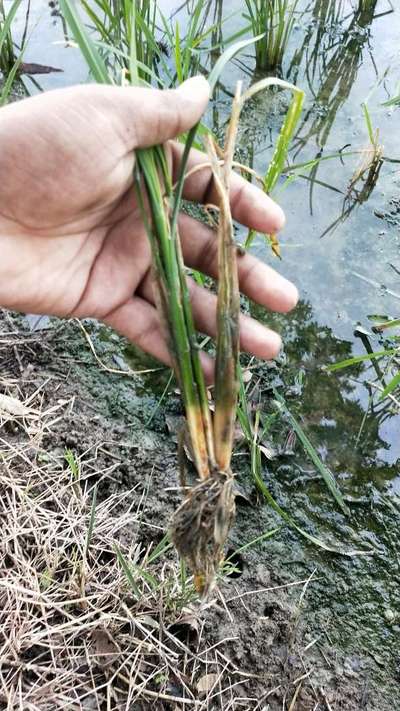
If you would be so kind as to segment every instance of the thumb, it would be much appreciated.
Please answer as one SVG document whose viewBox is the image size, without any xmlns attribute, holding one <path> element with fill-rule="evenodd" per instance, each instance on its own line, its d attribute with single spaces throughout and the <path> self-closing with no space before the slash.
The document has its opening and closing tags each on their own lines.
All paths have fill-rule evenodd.
<svg viewBox="0 0 400 711">
<path fill-rule="evenodd" d="M 209 100 L 210 87 L 206 79 L 200 75 L 186 81 L 176 89 L 170 90 L 162 90 L 138 87 L 115 88 L 114 107 L 119 119 L 122 123 L 123 134 L 128 150 L 143 147 L 147 147 L 162 143 L 188 130 L 200 120 Z"/>
</svg>

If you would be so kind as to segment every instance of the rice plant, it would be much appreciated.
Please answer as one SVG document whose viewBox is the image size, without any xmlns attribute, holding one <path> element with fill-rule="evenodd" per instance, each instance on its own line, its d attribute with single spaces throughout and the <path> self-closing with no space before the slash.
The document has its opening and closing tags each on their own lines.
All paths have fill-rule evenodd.
<svg viewBox="0 0 400 711">
<path fill-rule="evenodd" d="M 15 0 L 6 14 L 4 4 L 4 0 L 0 0 L 0 72 L 6 77 L 14 65 L 15 61 L 15 53 L 14 44 L 11 31 L 11 25 L 20 4 L 22 0 Z"/>
<path fill-rule="evenodd" d="M 130 48 L 134 42 L 135 50 L 135 64 L 138 76 L 145 81 L 150 81 L 153 71 L 157 66 L 162 55 L 160 48 L 155 39 L 157 6 L 154 0 L 127 0 L 123 2 L 119 0 L 96 0 L 91 1 L 82 0 L 81 4 L 98 35 L 99 39 L 98 45 L 100 50 L 105 54 L 105 63 L 110 72 L 117 67 L 128 72 L 130 59 Z"/>
<path fill-rule="evenodd" d="M 183 34 L 179 22 L 173 23 L 166 18 L 155 0 L 126 0 L 122 3 L 118 0 L 82 0 L 81 4 L 99 37 L 97 45 L 104 56 L 106 65 L 110 68 L 114 65 L 129 74 L 130 55 L 133 39 L 135 40 L 136 65 L 139 78 L 145 81 L 155 83 L 161 87 L 165 85 L 172 86 L 183 81 L 198 72 L 200 63 L 200 47 L 213 30 L 213 26 L 208 27 L 208 18 L 211 1 L 197 0 L 191 10 L 185 34 Z M 134 26 L 131 24 L 134 16 Z"/>
<path fill-rule="evenodd" d="M 14 1 L 6 14 L 3 0 L 0 0 L 0 73 L 3 78 L 3 83 L 0 87 L 0 106 L 4 104 L 8 98 L 19 69 L 22 59 L 23 49 L 16 51 L 16 49 L 12 35 L 12 24 L 22 0 L 14 0 Z"/>
<path fill-rule="evenodd" d="M 250 22 L 254 37 L 262 35 L 256 42 L 255 46 L 256 54 L 256 68 L 263 71 L 274 71 L 281 70 L 283 60 L 295 22 L 295 12 L 299 0 L 245 0 L 247 9 L 246 17 Z"/>
<path fill-rule="evenodd" d="M 198 590 L 206 593 L 212 584 L 219 566 L 222 550 L 234 513 L 233 477 L 230 466 L 238 384 L 237 374 L 239 299 L 235 244 L 228 197 L 229 181 L 239 114 L 243 103 L 238 85 L 221 166 L 216 147 L 209 137 L 207 148 L 219 197 L 220 217 L 218 231 L 219 267 L 217 352 L 216 362 L 215 411 L 212 419 L 200 359 L 178 232 L 178 217 L 181 203 L 186 164 L 196 132 L 196 126 L 188 133 L 177 185 L 173 187 L 163 146 L 137 150 L 134 177 L 137 198 L 150 244 L 160 317 L 169 340 L 171 357 L 185 406 L 187 426 L 199 481 L 189 492 L 171 524 L 171 536 L 179 552 L 194 572 Z M 106 84 L 114 81 L 102 57 L 88 34 L 72 0 L 60 0 L 63 14 L 97 82 Z M 132 84 L 140 85 L 136 47 L 136 9 L 132 6 L 129 75 Z M 249 44 L 248 40 L 229 48 L 219 59 L 209 77 L 210 88 L 214 87 L 224 66 L 235 53 Z M 144 208 L 143 186 L 149 209 Z"/>
<path fill-rule="evenodd" d="M 284 169 L 286 159 L 291 139 L 293 135 L 301 113 L 304 99 L 304 92 L 294 85 L 277 78 L 268 78 L 263 81 L 263 87 L 268 88 L 275 86 L 288 90 L 292 92 L 292 99 L 280 131 L 273 155 L 264 178 L 259 178 L 263 189 L 267 194 L 271 194 L 276 184 Z M 280 257 L 280 252 L 279 243 L 275 234 L 267 236 L 273 251 L 276 256 Z M 255 230 L 249 230 L 245 243 L 246 248 L 250 247 L 256 235 Z"/>
<path fill-rule="evenodd" d="M 274 85 L 292 90 L 294 98 L 278 139 L 268 174 L 268 187 L 272 188 L 280 174 L 286 154 L 286 149 L 301 108 L 303 92 L 281 80 L 268 78 L 259 81 L 242 94 L 241 81 L 237 84 L 224 146 L 218 147 L 209 133 L 204 138 L 216 189 L 219 216 L 217 228 L 218 252 L 218 291 L 214 413 L 210 408 L 202 369 L 178 231 L 178 217 L 181 205 L 186 165 L 198 126 L 191 129 L 186 137 L 178 180 L 173 186 L 163 145 L 137 150 L 134 177 L 136 195 L 151 248 L 159 314 L 168 339 L 171 358 L 185 407 L 187 427 L 198 481 L 193 487 L 185 487 L 186 497 L 174 515 L 169 533 L 181 557 L 194 573 L 196 586 L 199 592 L 206 593 L 211 589 L 218 571 L 225 541 L 234 517 L 235 507 L 231 460 L 238 391 L 239 317 L 239 295 L 236 246 L 229 200 L 229 184 L 240 114 L 245 103 L 259 92 Z M 96 81 L 105 84 L 115 81 L 113 69 L 107 66 L 96 45 L 88 34 L 72 0 L 61 0 L 60 4 L 65 18 Z M 134 86 L 144 84 L 141 76 L 142 62 L 136 53 L 138 9 L 131 4 L 129 60 L 126 76 Z M 226 64 L 238 51 L 253 43 L 253 39 L 238 42 L 228 47 L 215 64 L 208 78 L 212 91 Z"/>
<path fill-rule="evenodd" d="M 164 36 L 167 41 L 167 45 L 171 50 L 171 59 L 173 60 L 174 68 L 170 83 L 175 84 L 177 80 L 180 83 L 199 72 L 201 56 L 201 46 L 216 29 L 215 23 L 208 26 L 208 17 L 212 5 L 212 1 L 197 0 L 189 15 L 187 28 L 184 36 L 182 37 L 179 23 L 177 20 L 173 26 L 160 11 L 160 17 L 164 31 Z"/>
</svg>

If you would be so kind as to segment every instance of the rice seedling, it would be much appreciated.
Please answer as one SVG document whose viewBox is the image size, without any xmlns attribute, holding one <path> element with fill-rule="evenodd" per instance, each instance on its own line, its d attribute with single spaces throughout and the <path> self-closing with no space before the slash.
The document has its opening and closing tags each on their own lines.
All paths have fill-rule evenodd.
<svg viewBox="0 0 400 711">
<path fill-rule="evenodd" d="M 212 3 L 208 0 L 205 4 L 204 0 L 197 0 L 193 8 L 191 8 L 188 25 L 184 37 L 181 36 L 181 30 L 178 20 L 173 27 L 160 10 L 160 17 L 164 31 L 167 44 L 171 49 L 171 59 L 173 59 L 174 66 L 173 75 L 170 80 L 171 84 L 181 83 L 191 76 L 199 72 L 201 56 L 201 48 L 203 44 L 216 29 L 215 23 L 208 26 L 207 21 Z"/>
<path fill-rule="evenodd" d="M 0 88 L 0 106 L 6 103 L 19 70 L 23 55 L 23 47 L 17 51 L 12 36 L 12 24 L 19 8 L 22 0 L 14 0 L 14 1 L 6 14 L 3 0 L 0 0 L 0 72 L 3 77 L 3 84 Z"/>
<path fill-rule="evenodd" d="M 379 368 L 379 378 L 383 381 L 383 386 L 379 388 L 381 400 L 392 395 L 393 391 L 399 387 L 400 383 L 399 361 L 400 347 L 386 348 L 350 358 L 325 366 L 327 371 L 334 372 L 356 365 L 360 363 L 370 361 L 377 368 L 377 363 L 382 360 L 386 361 L 385 371 L 391 373 L 390 381 L 386 384 L 383 380 L 382 376 L 382 372 Z M 400 319 L 392 319 L 384 322 L 381 326 L 381 330 L 385 331 L 386 329 L 398 327 L 400 323 Z M 395 404 L 399 404 L 397 400 Z"/>
<path fill-rule="evenodd" d="M 12 23 L 22 0 L 14 0 L 6 15 L 4 0 L 0 0 L 0 72 L 6 77 L 12 69 L 15 63 L 15 48 L 12 33 Z"/>
<path fill-rule="evenodd" d="M 214 25 L 207 26 L 210 4 L 210 0 L 206 4 L 201 0 L 197 0 L 190 13 L 188 25 L 184 36 L 177 20 L 174 25 L 166 18 L 161 9 L 154 0 L 141 0 L 135 4 L 134 0 L 126 0 L 122 3 L 116 0 L 110 4 L 109 0 L 82 0 L 81 4 L 100 39 L 96 44 L 105 56 L 106 65 L 111 69 L 119 68 L 129 75 L 131 46 L 135 39 L 135 62 L 139 79 L 149 82 L 153 81 L 161 87 L 165 85 L 172 86 L 183 81 L 199 71 L 201 46 L 214 29 Z"/>
<path fill-rule="evenodd" d="M 249 448 L 251 472 L 256 488 L 271 507 L 283 520 L 287 524 L 307 541 L 317 547 L 327 551 L 351 557 L 356 555 L 367 554 L 369 551 L 353 550 L 344 550 L 339 543 L 327 543 L 316 535 L 311 534 L 296 523 L 293 517 L 279 505 L 271 493 L 264 476 L 264 468 L 262 462 L 262 455 L 265 448 L 262 442 L 271 433 L 272 425 L 278 421 L 287 422 L 296 434 L 306 454 L 312 462 L 324 481 L 330 493 L 345 515 L 349 515 L 349 510 L 344 500 L 339 488 L 330 471 L 322 461 L 310 440 L 297 420 L 289 410 L 285 401 L 278 392 L 274 389 L 274 399 L 275 411 L 269 415 L 264 414 L 260 406 L 252 407 L 248 400 L 247 390 L 249 386 L 245 386 L 241 370 L 239 369 L 240 388 L 239 392 L 238 417 L 247 447 Z"/>
<path fill-rule="evenodd" d="M 290 142 L 301 114 L 304 98 L 304 92 L 294 85 L 277 78 L 268 78 L 264 80 L 264 88 L 276 86 L 292 92 L 292 99 L 280 131 L 274 151 L 265 176 L 261 181 L 262 187 L 267 194 L 271 194 L 280 176 L 283 172 Z M 267 237 L 276 256 L 280 257 L 279 244 L 276 235 L 270 235 L 265 237 Z M 250 247 L 256 235 L 255 230 L 249 230 L 245 243 L 245 249 Z"/>
<path fill-rule="evenodd" d="M 183 503 L 176 513 L 171 525 L 171 536 L 180 554 L 188 563 L 195 575 L 196 585 L 200 592 L 207 592 L 212 585 L 218 569 L 223 547 L 234 513 L 234 497 L 230 464 L 238 384 L 237 377 L 239 299 L 235 244 L 229 204 L 229 181 L 239 116 L 244 101 L 266 85 L 261 82 L 241 97 L 239 83 L 234 102 L 221 167 L 213 140 L 208 136 L 207 148 L 219 197 L 218 248 L 219 252 L 218 325 L 216 366 L 215 409 L 212 420 L 200 359 L 177 227 L 187 160 L 197 127 L 192 128 L 187 137 L 178 181 L 174 189 L 163 146 L 137 150 L 134 177 L 137 198 L 150 244 L 160 317 L 169 340 L 171 357 L 184 402 L 189 436 L 199 483 L 190 489 Z M 113 78 L 87 32 L 72 0 L 60 0 L 63 14 L 90 68 L 95 81 L 108 84 Z M 129 73 L 132 84 L 140 85 L 136 49 L 136 9 L 132 7 Z M 214 87 L 226 63 L 241 49 L 252 41 L 243 41 L 229 48 L 219 59 L 209 77 L 210 87 Z M 144 206 L 143 185 L 149 207 L 149 213 Z"/>
<path fill-rule="evenodd" d="M 256 55 L 256 68 L 263 71 L 276 71 L 281 70 L 283 60 L 293 28 L 295 21 L 295 12 L 299 0 L 245 0 L 247 9 L 246 19 L 250 21 L 254 36 L 264 35 L 257 40 L 255 45 Z"/>
<path fill-rule="evenodd" d="M 158 65 L 162 57 L 162 51 L 156 40 L 156 22 L 157 6 L 153 0 L 140 0 L 136 2 L 128 0 L 122 3 L 117 0 L 95 0 L 91 2 L 83 0 L 81 5 L 97 33 L 99 38 L 97 45 L 105 55 L 105 63 L 110 72 L 114 72 L 118 68 L 129 73 L 130 59 L 130 48 L 134 42 L 135 50 L 135 66 L 138 77 L 145 81 L 149 81 L 157 70 Z"/>
</svg>

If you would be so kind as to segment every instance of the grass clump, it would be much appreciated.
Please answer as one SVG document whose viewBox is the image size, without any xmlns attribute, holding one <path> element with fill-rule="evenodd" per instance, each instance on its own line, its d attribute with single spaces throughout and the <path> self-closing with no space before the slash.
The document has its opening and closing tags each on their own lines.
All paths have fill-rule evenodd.
<svg viewBox="0 0 400 711">
<path fill-rule="evenodd" d="M 11 91 L 22 61 L 23 53 L 23 46 L 19 51 L 17 55 L 12 33 L 12 23 L 21 4 L 22 0 L 14 0 L 7 13 L 5 12 L 4 0 L 0 0 L 0 71 L 3 81 L 0 85 L 0 106 L 6 103 Z"/>
<path fill-rule="evenodd" d="M 136 78 L 130 76 L 132 47 L 135 47 L 135 66 L 134 73 L 143 81 L 153 83 L 161 87 L 174 85 L 182 82 L 199 71 L 202 46 L 214 29 L 214 25 L 208 26 L 210 3 L 197 0 L 191 9 L 186 30 L 183 35 L 178 19 L 174 23 L 167 18 L 154 0 L 126 0 L 122 3 L 116 0 L 98 0 L 91 2 L 83 0 L 81 4 L 99 38 L 96 44 L 105 57 L 107 66 L 113 71 L 117 68 L 127 74 L 129 80 L 133 83 Z"/>
<path fill-rule="evenodd" d="M 256 42 L 256 68 L 263 71 L 276 71 L 281 70 L 284 57 L 293 28 L 295 20 L 295 12 L 299 0 L 245 0 L 247 9 L 246 17 L 250 22 L 254 37 L 262 35 Z"/>
<path fill-rule="evenodd" d="M 4 3 L 4 0 L 0 0 L 0 72 L 6 77 L 12 69 L 15 63 L 15 49 L 12 34 L 12 23 L 16 13 L 21 3 L 21 0 L 14 0 L 14 1 L 6 14 Z"/>
</svg>

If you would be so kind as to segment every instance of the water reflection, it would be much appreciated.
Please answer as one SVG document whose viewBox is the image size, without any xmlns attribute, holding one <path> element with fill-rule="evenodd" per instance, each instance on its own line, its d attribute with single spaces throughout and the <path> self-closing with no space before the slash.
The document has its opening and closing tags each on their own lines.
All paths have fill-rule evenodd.
<svg viewBox="0 0 400 711">
<path fill-rule="evenodd" d="M 399 475 L 400 453 L 398 446 L 398 411 L 390 400 L 379 401 L 380 391 L 374 386 L 381 386 L 381 378 L 369 362 L 356 364 L 350 370 L 344 369 L 329 374 L 323 366 L 353 357 L 353 342 L 336 338 L 332 329 L 317 322 L 311 304 L 302 300 L 291 317 L 275 317 L 275 326 L 281 331 L 285 343 L 286 361 L 283 372 L 283 379 L 289 408 L 301 419 L 312 440 L 317 444 L 320 455 L 342 481 L 343 490 L 353 496 L 365 496 L 366 484 L 373 484 L 376 490 L 384 489 L 386 484 L 391 484 Z M 273 319 L 258 307 L 252 304 L 252 315 L 273 326 Z M 296 458 L 300 467 L 305 467 L 306 459 L 299 445 L 296 449 Z M 281 446 L 288 433 L 280 429 Z M 299 372 L 305 376 L 299 379 Z"/>
<path fill-rule="evenodd" d="M 366 49 L 371 53 L 370 40 L 370 27 L 376 16 L 377 0 L 360 1 L 356 9 L 350 13 L 346 12 L 346 4 L 332 0 L 317 0 L 312 11 L 312 22 L 300 48 L 296 53 L 289 71 L 297 78 L 298 68 L 304 61 L 306 68 L 304 74 L 313 100 L 302 121 L 295 143 L 295 154 L 299 152 L 309 141 L 313 137 L 317 146 L 322 149 L 327 143 L 336 115 L 348 98 L 355 81 Z"/>
</svg>

